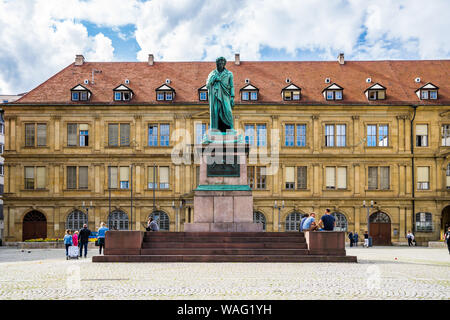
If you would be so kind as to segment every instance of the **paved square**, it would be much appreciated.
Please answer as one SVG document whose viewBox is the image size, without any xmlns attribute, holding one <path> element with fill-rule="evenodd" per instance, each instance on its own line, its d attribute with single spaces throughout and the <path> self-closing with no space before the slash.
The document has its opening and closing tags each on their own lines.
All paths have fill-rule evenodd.
<svg viewBox="0 0 450 320">
<path fill-rule="evenodd" d="M 91 262 L 92 255 L 98 252 L 94 249 L 89 250 L 88 259 L 66 261 L 64 249 L 40 249 L 22 250 L 0 247 L 0 300 L 11 299 L 194 299 L 284 299 L 439 299 L 450 300 L 450 256 L 447 249 L 397 247 L 347 248 L 347 255 L 357 255 L 359 262 L 355 264 L 319 263 L 167 263 L 95 264 Z"/>
</svg>

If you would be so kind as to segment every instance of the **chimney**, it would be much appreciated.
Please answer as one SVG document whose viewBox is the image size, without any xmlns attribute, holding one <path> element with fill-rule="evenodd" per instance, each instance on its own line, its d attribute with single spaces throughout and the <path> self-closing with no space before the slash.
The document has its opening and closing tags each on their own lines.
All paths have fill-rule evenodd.
<svg viewBox="0 0 450 320">
<path fill-rule="evenodd" d="M 235 55 L 235 65 L 240 65 L 240 55 L 241 54 L 237 53 Z"/>
<path fill-rule="evenodd" d="M 344 53 L 340 53 L 338 57 L 338 61 L 340 65 L 344 65 L 345 63 L 344 57 Z"/>
<path fill-rule="evenodd" d="M 148 59 L 148 65 L 154 65 L 154 56 L 153 54 L 149 54 Z"/>
<path fill-rule="evenodd" d="M 75 61 L 75 65 L 78 66 L 80 66 L 84 64 L 85 60 L 85 59 L 83 55 L 76 55 Z"/>
</svg>

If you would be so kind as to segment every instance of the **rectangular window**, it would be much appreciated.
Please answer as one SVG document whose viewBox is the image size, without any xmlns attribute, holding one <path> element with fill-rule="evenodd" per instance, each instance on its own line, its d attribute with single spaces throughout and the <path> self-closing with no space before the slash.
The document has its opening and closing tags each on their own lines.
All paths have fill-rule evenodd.
<svg viewBox="0 0 450 320">
<path fill-rule="evenodd" d="M 336 168 L 334 167 L 326 167 L 326 189 L 332 190 L 336 189 Z"/>
<path fill-rule="evenodd" d="M 380 167 L 380 189 L 383 190 L 389 190 L 390 188 L 390 167 L 386 167 Z"/>
<path fill-rule="evenodd" d="M 77 124 L 68 124 L 67 127 L 67 142 L 68 146 L 77 146 Z"/>
<path fill-rule="evenodd" d="M 347 168 L 345 167 L 338 167 L 337 170 L 337 183 L 338 189 L 347 189 Z"/>
<path fill-rule="evenodd" d="M 328 147 L 334 147 L 334 125 L 326 125 L 325 128 L 325 146 Z"/>
<path fill-rule="evenodd" d="M 339 147 L 345 147 L 346 145 L 346 125 L 344 124 L 342 125 L 336 125 L 336 133 L 337 131 L 336 138 L 336 146 Z"/>
<path fill-rule="evenodd" d="M 266 168 L 264 167 L 256 167 L 256 189 L 266 189 Z"/>
<path fill-rule="evenodd" d="M 295 132 L 295 126 L 292 124 L 286 124 L 285 127 L 285 146 L 294 146 Z"/>
<path fill-rule="evenodd" d="M 0 144 L 0 154 L 3 154 L 4 152 L 4 144 Z"/>
<path fill-rule="evenodd" d="M 116 92 L 114 93 L 115 101 L 121 101 L 122 99 L 122 93 L 120 92 Z"/>
<path fill-rule="evenodd" d="M 120 146 L 129 146 L 130 144 L 130 124 L 121 123 L 119 124 L 108 124 L 108 146 L 112 147 L 117 146 L 119 146 L 119 142 L 120 142 Z"/>
<path fill-rule="evenodd" d="M 333 91 L 326 91 L 326 99 L 329 100 L 333 100 L 334 98 Z"/>
<path fill-rule="evenodd" d="M 267 142 L 267 138 L 266 125 L 264 124 L 258 124 L 257 127 L 257 146 L 266 146 Z"/>
<path fill-rule="evenodd" d="M 46 146 L 47 127 L 46 124 L 37 124 L 37 146 Z"/>
<path fill-rule="evenodd" d="M 45 124 L 36 124 L 32 123 L 34 124 L 25 124 L 25 146 L 33 146 L 31 147 L 38 146 L 46 146 L 47 129 L 47 125 Z"/>
<path fill-rule="evenodd" d="M 81 189 L 88 189 L 88 168 L 87 166 L 83 166 L 78 168 L 78 188 Z"/>
<path fill-rule="evenodd" d="M 307 167 L 305 166 L 299 166 L 301 167 L 297 167 L 297 189 L 307 189 Z"/>
<path fill-rule="evenodd" d="M 258 98 L 258 93 L 256 92 L 251 92 L 251 100 L 257 100 Z"/>
<path fill-rule="evenodd" d="M 296 141 L 297 147 L 305 147 L 306 145 L 306 124 L 301 124 L 297 125 L 297 137 Z"/>
<path fill-rule="evenodd" d="M 148 169 L 148 189 L 152 189 L 156 188 L 157 184 L 157 179 L 156 181 L 157 175 L 157 167 L 151 166 L 149 166 Z"/>
<path fill-rule="evenodd" d="M 389 144 L 389 130 L 388 125 L 383 124 L 381 125 L 377 125 L 373 124 L 375 125 L 367 125 L 367 146 L 372 147 L 387 147 Z"/>
<path fill-rule="evenodd" d="M 119 171 L 120 177 L 120 189 L 129 189 L 129 175 L 130 167 L 126 166 L 128 167 L 120 167 L 120 173 Z"/>
<path fill-rule="evenodd" d="M 117 189 L 118 187 L 118 168 L 116 167 L 110 167 L 112 166 L 108 167 L 109 171 L 108 173 L 109 179 L 109 188 L 112 189 Z"/>
<path fill-rule="evenodd" d="M 72 92 L 72 101 L 79 101 L 79 93 L 77 92 Z"/>
<path fill-rule="evenodd" d="M 450 162 L 447 166 L 446 171 L 446 188 L 449 189 L 450 189 Z"/>
<path fill-rule="evenodd" d="M 77 183 L 76 185 L 77 179 L 76 180 L 77 173 L 76 175 L 77 167 L 75 166 L 68 166 L 67 169 L 67 189 L 76 189 L 77 187 Z"/>
<path fill-rule="evenodd" d="M 170 142 L 170 128 L 169 124 L 161 124 L 160 127 L 160 134 L 161 132 L 160 141 L 160 145 L 163 146 L 169 146 Z"/>
<path fill-rule="evenodd" d="M 120 126 L 120 145 L 123 146 L 129 146 L 130 144 L 130 125 L 121 123 Z"/>
<path fill-rule="evenodd" d="M 5 132 L 4 128 L 5 128 L 4 124 L 2 123 L 0 123 L 0 134 L 4 134 Z"/>
<path fill-rule="evenodd" d="M 88 92 L 86 91 L 81 91 L 80 94 L 80 100 L 83 101 L 87 101 L 88 99 Z"/>
<path fill-rule="evenodd" d="M 108 127 L 108 145 L 111 146 L 118 146 L 119 144 L 119 139 L 118 141 L 119 133 L 119 124 L 109 124 Z"/>
<path fill-rule="evenodd" d="M 89 145 L 89 135 L 88 124 L 80 124 L 79 127 L 79 146 L 84 147 L 90 146 Z"/>
<path fill-rule="evenodd" d="M 442 146 L 450 146 L 450 124 L 444 124 L 446 125 L 442 125 L 441 129 L 442 141 Z"/>
<path fill-rule="evenodd" d="M 206 133 L 206 124 L 204 123 L 197 123 L 195 127 L 195 141 L 198 145 L 202 143 L 203 139 L 203 137 Z M 209 126 L 208 127 L 209 129 Z"/>
<path fill-rule="evenodd" d="M 421 93 L 421 99 L 428 99 L 428 91 L 426 90 L 422 90 Z"/>
<path fill-rule="evenodd" d="M 284 91 L 283 94 L 284 100 L 288 100 L 286 101 L 292 100 L 292 91 Z"/>
<path fill-rule="evenodd" d="M 123 92 L 122 95 L 123 100 L 125 101 L 129 101 L 131 96 L 130 92 Z"/>
<path fill-rule="evenodd" d="M 336 91 L 334 92 L 335 94 L 335 100 L 342 100 L 342 91 Z"/>
<path fill-rule="evenodd" d="M 245 91 L 243 91 L 242 94 L 242 100 L 249 100 L 249 92 Z"/>
<path fill-rule="evenodd" d="M 416 146 L 419 147 L 427 147 L 428 145 L 428 125 L 420 124 L 422 125 L 417 124 L 419 125 L 416 125 Z"/>
<path fill-rule="evenodd" d="M 429 167 L 417 167 L 417 189 L 420 190 L 429 190 Z"/>
<path fill-rule="evenodd" d="M 245 142 L 251 146 L 253 146 L 255 142 L 255 132 L 254 134 L 255 129 L 254 125 L 245 125 Z"/>
<path fill-rule="evenodd" d="M 430 91 L 429 93 L 430 99 L 437 99 L 437 91 Z"/>
<path fill-rule="evenodd" d="M 157 100 L 159 101 L 163 101 L 165 96 L 163 92 L 158 92 L 157 95 Z"/>
<path fill-rule="evenodd" d="M 3 176 L 4 176 L 4 165 L 2 164 L 0 164 L 0 175 Z"/>
<path fill-rule="evenodd" d="M 250 187 L 252 189 L 256 188 L 255 187 L 255 167 L 251 166 L 248 166 L 247 169 L 247 183 Z"/>
<path fill-rule="evenodd" d="M 25 189 L 31 190 L 36 189 L 45 189 L 46 185 L 46 168 L 44 167 L 25 167 Z"/>
<path fill-rule="evenodd" d="M 159 167 L 159 185 L 160 189 L 169 189 L 169 167 Z"/>
<path fill-rule="evenodd" d="M 89 137 L 88 124 L 68 124 L 67 127 L 67 145 L 70 146 L 80 146 L 84 147 L 89 145 L 88 139 Z"/>
<path fill-rule="evenodd" d="M 292 100 L 300 100 L 300 91 L 293 91 L 292 98 Z"/>
<path fill-rule="evenodd" d="M 35 185 L 34 172 L 34 167 L 25 167 L 25 189 L 31 190 L 29 189 L 34 189 Z"/>
<path fill-rule="evenodd" d="M 390 168 L 388 167 L 368 167 L 368 189 L 371 190 L 389 190 L 390 188 Z"/>
<path fill-rule="evenodd" d="M 205 91 L 200 91 L 200 100 L 202 101 L 206 101 L 207 99 L 207 92 Z"/>
<path fill-rule="evenodd" d="M 286 167 L 285 172 L 285 188 L 289 190 L 294 190 L 295 188 L 295 167 Z"/>
<path fill-rule="evenodd" d="M 158 125 L 149 125 L 148 130 L 148 145 L 151 146 L 157 146 L 158 144 Z"/>
<path fill-rule="evenodd" d="M 172 92 L 166 92 L 165 97 L 167 101 L 169 101 L 173 100 L 173 96 Z"/>
<path fill-rule="evenodd" d="M 378 188 L 378 167 L 368 167 L 368 189 L 371 190 L 377 190 Z"/>
</svg>

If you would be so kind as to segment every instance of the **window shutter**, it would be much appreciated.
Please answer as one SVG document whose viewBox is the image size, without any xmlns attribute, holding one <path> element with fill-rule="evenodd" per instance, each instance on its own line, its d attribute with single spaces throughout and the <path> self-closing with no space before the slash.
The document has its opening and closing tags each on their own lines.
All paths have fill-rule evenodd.
<svg viewBox="0 0 450 320">
<path fill-rule="evenodd" d="M 335 167 L 326 167 L 326 187 L 333 187 L 333 189 L 336 185 L 335 184 L 336 179 L 335 178 Z"/>
<path fill-rule="evenodd" d="M 118 187 L 118 168 L 116 167 L 109 167 L 109 174 L 110 188 L 114 189 Z"/>
<path fill-rule="evenodd" d="M 76 189 L 76 167 L 74 166 L 71 166 L 67 167 L 67 189 Z"/>
<path fill-rule="evenodd" d="M 79 167 L 79 189 L 87 189 L 88 187 L 88 167 L 86 166 L 82 166 L 84 167 Z"/>
<path fill-rule="evenodd" d="M 427 167 L 417 167 L 417 176 L 418 174 L 417 181 L 420 182 L 429 182 L 429 168 Z"/>
<path fill-rule="evenodd" d="M 307 166 L 297 167 L 297 185 L 298 189 L 306 189 L 307 187 Z"/>
<path fill-rule="evenodd" d="M 286 167 L 286 173 L 285 182 L 295 182 L 295 167 Z"/>
<path fill-rule="evenodd" d="M 39 189 L 44 189 L 46 185 L 45 184 L 45 171 L 46 173 L 45 167 L 37 167 L 36 170 L 36 188 Z"/>
<path fill-rule="evenodd" d="M 416 135 L 425 136 L 426 136 L 428 132 L 427 128 L 428 130 L 428 125 L 416 125 Z"/>
<path fill-rule="evenodd" d="M 384 190 L 388 190 L 390 186 L 390 167 L 380 167 L 380 189 Z"/>
<path fill-rule="evenodd" d="M 67 128 L 68 132 L 68 146 L 76 146 L 77 144 L 77 124 L 68 124 Z"/>
<path fill-rule="evenodd" d="M 169 182 L 169 167 L 161 167 L 160 166 L 159 171 L 160 184 L 164 184 L 164 183 L 168 184 Z"/>
<path fill-rule="evenodd" d="M 347 168 L 345 167 L 340 167 L 337 169 L 337 173 L 338 181 L 337 179 L 338 185 L 338 189 L 346 189 L 347 187 L 347 177 L 346 172 L 347 174 Z"/>
<path fill-rule="evenodd" d="M 369 167 L 368 170 L 368 188 L 372 190 L 377 189 L 378 187 L 378 167 Z"/>
<path fill-rule="evenodd" d="M 121 124 L 120 127 L 120 145 L 123 146 L 129 146 L 130 144 L 130 125 L 128 124 Z"/>
<path fill-rule="evenodd" d="M 129 181 L 129 169 L 131 168 L 127 167 L 120 167 L 120 181 Z"/>
<path fill-rule="evenodd" d="M 46 144 L 46 135 L 47 133 L 46 128 L 46 124 L 38 124 L 37 127 L 37 146 L 45 146 Z"/>
<path fill-rule="evenodd" d="M 111 146 L 118 146 L 118 124 L 109 124 L 108 129 L 108 145 Z"/>
</svg>

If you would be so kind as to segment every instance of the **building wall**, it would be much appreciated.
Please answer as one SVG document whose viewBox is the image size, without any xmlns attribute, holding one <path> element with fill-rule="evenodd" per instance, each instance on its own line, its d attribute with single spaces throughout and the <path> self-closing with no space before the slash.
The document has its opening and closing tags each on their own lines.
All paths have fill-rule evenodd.
<svg viewBox="0 0 450 320">
<path fill-rule="evenodd" d="M 280 213 L 282 223 L 293 210 L 305 213 L 313 211 L 321 216 L 326 208 L 341 212 L 347 218 L 349 231 L 358 231 L 361 235 L 367 227 L 367 212 L 362 206 L 363 200 L 377 202 L 371 212 L 381 210 L 390 216 L 392 241 L 404 241 L 406 232 L 413 229 L 413 187 L 415 194 L 415 212 L 432 212 L 433 232 L 415 233 L 419 241 L 439 239 L 442 210 L 450 203 L 450 192 L 446 185 L 445 169 L 449 161 L 449 147 L 441 147 L 441 124 L 450 124 L 450 107 L 418 107 L 414 123 L 429 124 L 429 147 L 415 148 L 415 166 L 430 166 L 430 190 L 420 191 L 413 182 L 410 128 L 414 110 L 408 106 L 332 106 L 256 105 L 237 106 L 234 111 L 236 129 L 243 129 L 246 123 L 265 123 L 267 130 L 267 148 L 269 156 L 273 149 L 279 151 L 279 171 L 266 178 L 266 190 L 253 190 L 254 209 L 263 213 L 267 221 L 267 231 L 278 231 L 278 209 L 274 209 L 274 201 L 285 204 Z M 7 105 L 5 115 L 6 122 L 5 157 L 5 236 L 8 241 L 22 240 L 22 225 L 25 214 L 33 209 L 41 211 L 47 218 L 47 237 L 63 237 L 67 215 L 75 209 L 82 209 L 83 201 L 94 204 L 89 211 L 89 228 L 96 229 L 102 221 L 106 222 L 109 210 L 108 169 L 110 165 L 133 166 L 133 229 L 142 229 L 153 208 L 153 190 L 147 188 L 148 167 L 154 164 L 170 166 L 170 189 L 155 191 L 157 208 L 169 214 L 171 231 L 183 231 L 182 223 L 192 220 L 193 204 L 193 190 L 196 186 L 196 164 L 174 164 L 171 155 L 174 146 L 194 143 L 195 123 L 209 123 L 208 105 L 168 105 L 162 106 L 133 106 L 129 105 L 99 106 L 41 106 Z M 169 147 L 148 147 L 147 128 L 150 123 L 170 123 L 171 141 Z M 390 190 L 368 190 L 367 170 L 369 166 L 390 166 Z M 307 190 L 286 190 L 284 176 L 287 166 L 308 166 Z M 108 126 L 111 122 L 130 123 L 130 147 L 108 147 Z M 284 147 L 284 128 L 287 123 L 307 124 L 307 147 Z M 89 147 L 67 147 L 67 127 L 68 123 L 89 123 Z M 389 124 L 389 147 L 366 147 L 366 125 L 375 124 Z M 47 143 L 45 147 L 25 147 L 25 126 L 27 122 L 47 124 Z M 24 166 L 46 166 L 46 188 L 42 190 L 26 190 L 24 183 Z M 88 190 L 67 190 L 67 169 L 69 165 L 89 167 Z M 325 147 L 324 124 L 347 124 L 346 147 Z M 325 176 L 326 166 L 347 166 L 347 188 L 343 190 L 327 190 Z M 111 195 L 111 206 L 130 214 L 130 190 L 112 190 Z M 181 209 L 172 209 L 172 202 L 177 206 L 182 198 L 185 206 Z M 270 136 L 279 129 L 279 141 L 271 141 Z M 188 130 L 189 134 L 183 131 L 174 134 L 175 129 Z M 265 165 L 260 158 L 256 165 Z M 177 213 L 179 217 L 177 227 L 175 223 Z M 281 223 L 281 232 L 286 227 Z"/>
</svg>

